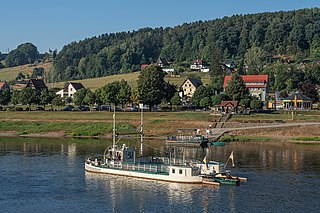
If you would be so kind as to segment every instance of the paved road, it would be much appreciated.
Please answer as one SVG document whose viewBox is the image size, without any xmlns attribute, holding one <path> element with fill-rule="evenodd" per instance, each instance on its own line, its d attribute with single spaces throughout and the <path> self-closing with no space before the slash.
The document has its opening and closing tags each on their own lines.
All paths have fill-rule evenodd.
<svg viewBox="0 0 320 213">
<path fill-rule="evenodd" d="M 320 127 L 320 122 L 303 122 L 299 123 L 288 123 L 278 124 L 259 126 L 240 127 L 234 128 L 217 128 L 212 130 L 212 138 L 218 138 L 220 137 L 224 134 L 228 132 L 240 130 L 260 129 L 270 128 L 287 127 L 302 126 L 306 126 L 319 125 Z M 320 133 L 320 128 L 319 131 Z"/>
</svg>

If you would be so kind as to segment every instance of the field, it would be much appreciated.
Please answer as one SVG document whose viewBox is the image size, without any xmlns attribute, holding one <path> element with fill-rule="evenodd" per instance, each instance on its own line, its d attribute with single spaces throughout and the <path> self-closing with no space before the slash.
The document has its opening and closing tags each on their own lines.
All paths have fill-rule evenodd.
<svg viewBox="0 0 320 213">
<path fill-rule="evenodd" d="M 94 90 L 114 81 L 119 81 L 123 79 L 127 81 L 132 88 L 134 88 L 137 86 L 137 82 L 140 72 L 132 72 L 134 73 L 120 74 L 96 78 L 77 80 L 73 80 L 76 82 L 80 82 L 87 88 Z M 0 69 L 0 81 L 8 81 L 15 80 L 16 76 L 21 72 L 25 75 L 31 76 L 33 69 L 39 67 L 43 67 L 47 71 L 52 67 L 52 63 L 44 63 L 36 65 L 25 65 L 8 68 Z M 167 75 L 164 80 L 174 84 L 178 87 L 182 85 L 185 80 L 189 77 L 196 76 L 200 77 L 203 83 L 207 85 L 210 81 L 210 77 L 207 73 L 194 72 L 190 72 L 182 74 L 178 77 L 171 77 Z M 62 88 L 65 84 L 65 82 L 56 82 L 54 83 L 47 83 L 48 88 Z"/>
<path fill-rule="evenodd" d="M 13 67 L 0 69 L 0 80 L 3 81 L 8 81 L 15 80 L 16 76 L 21 72 L 22 73 L 26 76 L 27 75 L 31 76 L 32 73 L 34 68 L 42 67 L 47 71 L 52 67 L 52 63 L 40 63 L 42 64 L 34 65 L 25 65 Z"/>
</svg>

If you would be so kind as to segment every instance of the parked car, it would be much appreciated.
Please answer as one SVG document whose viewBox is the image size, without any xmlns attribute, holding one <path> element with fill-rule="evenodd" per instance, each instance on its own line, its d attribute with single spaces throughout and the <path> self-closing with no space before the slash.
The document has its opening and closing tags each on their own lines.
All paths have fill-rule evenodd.
<svg viewBox="0 0 320 213">
<path fill-rule="evenodd" d="M 66 106 L 66 107 L 61 110 L 63 111 L 73 111 L 74 110 L 74 106 L 68 105 L 70 106 Z"/>
<path fill-rule="evenodd" d="M 80 111 L 90 111 L 90 107 L 86 106 L 79 106 L 78 109 Z"/>
<path fill-rule="evenodd" d="M 43 111 L 46 110 L 42 107 L 38 107 L 37 106 L 36 111 Z"/>
</svg>

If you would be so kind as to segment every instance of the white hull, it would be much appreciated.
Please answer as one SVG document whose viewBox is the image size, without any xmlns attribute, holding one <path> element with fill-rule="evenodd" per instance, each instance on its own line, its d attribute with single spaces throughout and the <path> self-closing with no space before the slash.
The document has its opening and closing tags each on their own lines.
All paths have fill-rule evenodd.
<svg viewBox="0 0 320 213">
<path fill-rule="evenodd" d="M 108 174 L 124 176 L 146 179 L 163 181 L 181 183 L 188 183 L 199 184 L 203 183 L 204 178 L 203 178 L 199 176 L 189 176 L 178 175 L 149 173 L 137 171 L 134 171 L 109 168 L 104 168 L 92 165 L 85 163 L 85 170 L 89 172 Z"/>
</svg>

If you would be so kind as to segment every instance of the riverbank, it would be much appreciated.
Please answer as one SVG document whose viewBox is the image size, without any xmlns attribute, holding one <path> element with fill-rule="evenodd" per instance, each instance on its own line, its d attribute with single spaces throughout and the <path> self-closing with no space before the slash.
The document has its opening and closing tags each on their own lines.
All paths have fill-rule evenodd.
<svg viewBox="0 0 320 213">
<path fill-rule="evenodd" d="M 112 123 L 113 120 L 111 112 L 45 112 L 30 111 L 32 112 L 0 112 L 0 137 L 28 137 L 51 138 L 73 137 L 92 138 L 112 138 Z M 269 114 L 236 115 L 231 118 L 224 126 L 228 129 L 274 125 L 275 127 L 264 129 L 256 129 L 234 130 L 230 131 L 221 138 L 226 141 L 265 141 L 280 140 L 291 141 L 292 138 L 303 137 L 309 138 L 319 136 L 320 129 L 320 125 L 310 126 L 302 126 L 298 123 L 320 122 L 320 114 L 317 110 L 313 112 L 303 112 L 295 115 L 295 119 L 292 120 L 289 113 L 281 113 L 277 112 Z M 179 128 L 200 129 L 202 134 L 206 134 L 206 129 L 216 126 L 219 120 L 219 115 L 212 115 L 208 112 L 146 112 L 144 115 L 144 132 L 146 137 L 164 139 L 169 135 L 176 135 Z M 140 113 L 136 112 L 119 112 L 117 115 L 117 130 L 122 137 L 139 137 L 140 121 Z M 300 126 L 288 127 L 276 127 L 283 124 L 297 124 Z"/>
</svg>

